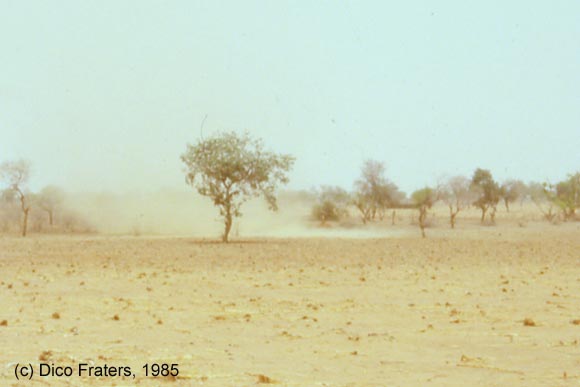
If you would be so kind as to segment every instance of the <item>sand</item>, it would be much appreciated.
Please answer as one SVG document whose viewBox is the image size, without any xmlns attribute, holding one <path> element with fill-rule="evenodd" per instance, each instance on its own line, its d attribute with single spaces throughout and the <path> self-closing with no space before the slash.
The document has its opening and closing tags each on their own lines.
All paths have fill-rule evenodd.
<svg viewBox="0 0 580 387">
<path fill-rule="evenodd" d="M 427 230 L 429 237 L 422 240 L 414 227 L 378 238 L 245 238 L 226 245 L 211 240 L 164 236 L 33 236 L 25 239 L 10 236 L 0 238 L 0 386 L 250 386 L 264 384 L 291 386 L 567 386 L 580 384 L 580 224 L 572 223 L 555 226 L 537 222 L 523 228 L 515 226 Z M 36 366 L 41 362 L 77 368 L 79 363 L 101 366 L 130 366 L 136 377 L 35 377 L 30 381 L 17 382 L 13 376 L 16 362 Z M 144 377 L 143 364 L 178 363 L 179 375 L 175 378 Z"/>
</svg>

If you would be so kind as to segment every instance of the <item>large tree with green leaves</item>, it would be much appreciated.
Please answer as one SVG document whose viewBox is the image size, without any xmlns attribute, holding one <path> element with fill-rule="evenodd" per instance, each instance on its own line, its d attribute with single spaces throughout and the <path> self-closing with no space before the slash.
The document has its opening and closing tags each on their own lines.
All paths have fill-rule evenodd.
<svg viewBox="0 0 580 387">
<path fill-rule="evenodd" d="M 227 132 L 205 139 L 201 139 L 195 144 L 187 144 L 186 152 L 181 155 L 181 159 L 186 167 L 186 182 L 196 189 L 202 196 L 208 196 L 219 209 L 220 213 L 224 220 L 224 232 L 222 236 L 222 241 L 227 242 L 234 218 L 242 215 L 240 209 L 243 203 L 254 197 L 263 196 L 268 204 L 270 210 L 277 210 L 277 202 L 275 194 L 278 184 L 285 184 L 289 181 L 288 174 L 293 165 L 295 160 L 293 156 L 265 151 L 261 140 L 252 138 L 247 133 L 240 135 L 234 132 Z"/>
</svg>

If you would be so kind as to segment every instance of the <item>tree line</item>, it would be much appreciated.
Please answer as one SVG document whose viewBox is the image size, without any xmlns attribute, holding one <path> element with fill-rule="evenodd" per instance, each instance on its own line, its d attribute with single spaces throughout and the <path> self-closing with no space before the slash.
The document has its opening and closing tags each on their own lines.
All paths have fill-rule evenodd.
<svg viewBox="0 0 580 387">
<path fill-rule="evenodd" d="M 363 163 L 360 177 L 354 183 L 354 190 L 349 192 L 338 186 L 323 186 L 318 190 L 316 202 L 312 209 L 312 217 L 324 224 L 330 221 L 339 221 L 343 218 L 349 216 L 349 208 L 356 208 L 363 224 L 384 218 L 387 210 L 391 210 L 393 224 L 396 209 L 415 208 L 419 211 L 418 224 L 424 237 L 428 212 L 436 202 L 443 202 L 449 209 L 449 223 L 451 228 L 455 228 L 458 214 L 471 206 L 481 211 L 481 223 L 487 222 L 495 224 L 498 205 L 503 205 L 508 213 L 513 202 L 531 200 L 540 211 L 545 219 L 551 222 L 577 220 L 577 210 L 580 206 L 580 172 L 568 175 L 566 179 L 555 184 L 534 182 L 526 184 L 520 180 L 511 179 L 499 184 L 488 169 L 476 168 L 471 177 L 461 176 L 453 176 L 442 181 L 432 188 L 428 186 L 415 191 L 408 197 L 398 189 L 397 185 L 385 177 L 385 164 L 374 160 L 368 160 Z"/>
<path fill-rule="evenodd" d="M 7 161 L 0 164 L 0 231 L 8 233 L 15 225 L 19 225 L 19 232 L 24 238 L 31 227 L 35 231 L 87 231 L 91 228 L 76 214 L 67 207 L 65 201 L 66 197 L 64 192 L 57 187 L 48 185 L 38 192 L 32 192 L 28 187 L 31 171 L 30 162 L 23 160 Z"/>
<path fill-rule="evenodd" d="M 323 224 L 348 217 L 351 209 L 355 208 L 363 224 L 384 220 L 391 210 L 391 223 L 395 223 L 395 210 L 402 208 L 418 209 L 418 223 L 424 238 L 428 212 L 435 203 L 441 201 L 448 207 L 450 228 L 455 228 L 459 213 L 470 206 L 481 210 L 481 222 L 494 223 L 498 206 L 502 202 L 508 212 L 511 204 L 519 200 L 531 199 L 548 221 L 577 219 L 576 211 L 580 204 L 580 172 L 569 175 L 566 179 L 555 184 L 543 183 L 525 183 L 519 180 L 509 180 L 499 184 L 488 170 L 479 168 L 474 171 L 471 177 L 453 176 L 439 183 L 434 187 L 425 187 L 415 191 L 408 196 L 398 188 L 396 184 L 386 177 L 386 169 L 384 163 L 374 160 L 366 160 L 362 166 L 360 177 L 353 183 L 354 189 L 350 192 L 338 186 L 320 186 L 312 211 L 313 218 Z M 203 196 L 209 197 L 218 209 L 224 223 L 222 242 L 228 242 L 234 219 L 242 215 L 241 208 L 250 198 L 263 197 L 272 211 L 278 208 L 276 193 L 278 186 L 289 182 L 288 175 L 296 160 L 292 155 L 275 153 L 265 150 L 262 140 L 253 138 L 247 133 L 224 132 L 188 145 L 180 158 L 185 168 L 185 182 Z M 35 215 L 35 227 L 40 229 L 44 225 L 52 230 L 58 222 L 60 228 L 73 230 L 83 223 L 64 207 L 64 193 L 51 185 L 36 193 L 29 191 L 30 164 L 25 161 L 8 161 L 0 165 L 0 225 L 5 232 L 10 222 L 18 219 L 21 235 L 26 237 L 31 213 Z"/>
</svg>

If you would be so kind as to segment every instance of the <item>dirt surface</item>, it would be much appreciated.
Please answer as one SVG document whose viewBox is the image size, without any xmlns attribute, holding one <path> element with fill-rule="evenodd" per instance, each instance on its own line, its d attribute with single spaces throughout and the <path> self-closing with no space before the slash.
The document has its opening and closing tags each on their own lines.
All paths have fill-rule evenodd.
<svg viewBox="0 0 580 387">
<path fill-rule="evenodd" d="M 344 238 L 248 239 L 226 245 L 207 240 L 167 237 L 60 236 L 0 237 L 0 386 L 247 386 L 265 384 L 300 386 L 577 386 L 580 382 L 580 229 L 578 224 L 566 224 L 433 232 L 423 241 L 415 231 L 381 239 L 348 239 Z M 31 363 L 35 368 L 41 362 L 74 368 L 72 377 L 35 377 L 30 381 L 15 381 L 15 363 Z M 79 362 L 95 366 L 130 366 L 136 378 L 77 377 Z M 178 363 L 179 375 L 175 378 L 144 377 L 143 364 Z"/>
</svg>

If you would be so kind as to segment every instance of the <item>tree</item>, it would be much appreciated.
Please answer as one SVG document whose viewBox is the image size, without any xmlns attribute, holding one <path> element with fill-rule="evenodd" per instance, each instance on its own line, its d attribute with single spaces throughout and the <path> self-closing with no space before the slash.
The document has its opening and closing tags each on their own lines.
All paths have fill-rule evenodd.
<svg viewBox="0 0 580 387">
<path fill-rule="evenodd" d="M 434 190 L 428 187 L 415 191 L 412 195 L 411 198 L 416 207 L 419 209 L 419 226 L 421 230 L 422 236 L 424 239 L 426 236 L 425 232 L 426 224 L 427 211 L 432 207 L 436 200 L 436 196 Z"/>
<path fill-rule="evenodd" d="M 47 213 L 49 225 L 52 227 L 54 223 L 54 215 L 57 210 L 61 207 L 64 200 L 64 193 L 58 187 L 52 186 L 47 186 L 41 190 L 37 198 L 37 203 L 40 208 Z"/>
<path fill-rule="evenodd" d="M 448 179 L 438 190 L 438 198 L 440 199 L 448 206 L 450 215 L 450 225 L 453 230 L 455 228 L 456 218 L 459 212 L 469 206 L 473 202 L 474 198 L 473 192 L 470 188 L 470 180 L 463 176 L 455 176 Z"/>
<path fill-rule="evenodd" d="M 477 198 L 473 204 L 482 211 L 481 222 L 484 222 L 487 211 L 491 208 L 490 218 L 493 224 L 495 221 L 495 215 L 500 198 L 500 189 L 498 185 L 494 180 L 490 171 L 488 170 L 477 168 L 472 177 L 470 188 L 476 192 Z"/>
<path fill-rule="evenodd" d="M 544 187 L 546 195 L 550 201 L 560 208 L 561 211 L 565 220 L 572 220 L 576 218 L 576 211 L 579 206 L 580 208 L 580 172 L 569 175 L 567 179 L 560 182 L 554 185 L 544 183 Z"/>
<path fill-rule="evenodd" d="M 525 184 L 520 180 L 508 180 L 501 185 L 500 190 L 500 195 L 504 202 L 505 207 L 507 212 L 510 210 L 509 205 L 525 195 L 527 188 Z"/>
<path fill-rule="evenodd" d="M 294 157 L 265 151 L 261 140 L 252 138 L 246 133 L 240 136 L 234 132 L 228 132 L 205 139 L 201 139 L 195 145 L 187 144 L 186 152 L 181 155 L 181 159 L 186 167 L 186 182 L 197 190 L 199 194 L 210 197 L 224 219 L 224 232 L 222 236 L 223 242 L 227 242 L 234 218 L 242 215 L 240 209 L 243 203 L 254 197 L 263 196 L 268 204 L 270 210 L 278 210 L 275 193 L 278 183 L 286 184 L 289 180 L 287 174 L 294 164 Z"/>
<path fill-rule="evenodd" d="M 320 221 L 323 225 L 328 221 L 337 221 L 349 214 L 348 213 L 348 206 L 351 201 L 350 195 L 343 189 L 339 187 L 322 186 L 318 194 L 317 202 L 314 205 L 312 209 L 312 214 L 313 218 Z"/>
<path fill-rule="evenodd" d="M 363 223 L 376 219 L 377 214 L 381 220 L 386 210 L 396 205 L 405 196 L 398 189 L 398 187 L 384 176 L 385 171 L 385 167 L 383 163 L 372 160 L 366 160 L 361 169 L 361 177 L 355 183 L 355 192 L 353 195 L 353 203 L 360 212 Z"/>
<path fill-rule="evenodd" d="M 548 222 L 552 222 L 556 219 L 557 213 L 554 212 L 554 207 L 553 198 L 555 197 L 555 193 L 553 189 L 551 189 L 547 183 L 530 182 L 527 187 L 528 193 L 532 201 L 541 212 L 543 216 Z"/>
<path fill-rule="evenodd" d="M 28 218 L 31 207 L 31 196 L 25 189 L 30 173 L 30 162 L 23 160 L 17 161 L 9 161 L 5 162 L 0 165 L 0 178 L 7 186 L 7 190 L 12 193 L 16 197 L 20 204 L 20 209 L 22 214 L 21 229 L 21 233 L 24 238 L 27 234 Z"/>
</svg>

